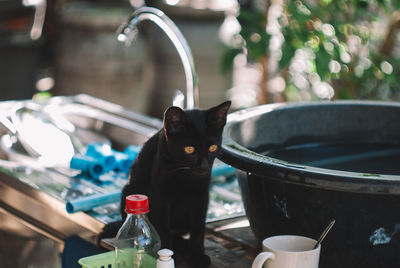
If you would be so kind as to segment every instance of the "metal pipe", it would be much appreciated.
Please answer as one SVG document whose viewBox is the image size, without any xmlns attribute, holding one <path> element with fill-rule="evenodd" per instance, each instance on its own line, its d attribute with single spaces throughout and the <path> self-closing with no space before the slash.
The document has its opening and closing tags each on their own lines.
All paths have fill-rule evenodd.
<svg viewBox="0 0 400 268">
<path fill-rule="evenodd" d="M 176 25 L 159 9 L 148 7 L 142 7 L 135 11 L 130 17 L 127 23 L 121 25 L 117 38 L 119 42 L 123 42 L 128 45 L 133 41 L 138 32 L 137 26 L 141 21 L 148 20 L 153 22 L 163 30 L 175 47 L 182 62 L 186 79 L 186 109 L 192 109 L 199 106 L 198 99 L 199 99 L 198 78 L 194 63 L 192 52 L 186 40 Z"/>
</svg>

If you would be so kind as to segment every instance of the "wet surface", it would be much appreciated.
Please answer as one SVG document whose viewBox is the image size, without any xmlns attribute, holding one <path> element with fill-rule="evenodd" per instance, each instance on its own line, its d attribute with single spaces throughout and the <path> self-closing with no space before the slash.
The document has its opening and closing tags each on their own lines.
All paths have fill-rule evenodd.
<svg viewBox="0 0 400 268">
<path fill-rule="evenodd" d="M 261 154 L 274 158 L 293 163 L 310 166 L 331 169 L 353 172 L 377 174 L 400 175 L 400 171 L 397 160 L 400 156 L 400 146 L 395 144 L 370 144 L 340 143 L 312 143 L 308 144 L 300 144 L 264 152 Z"/>
</svg>

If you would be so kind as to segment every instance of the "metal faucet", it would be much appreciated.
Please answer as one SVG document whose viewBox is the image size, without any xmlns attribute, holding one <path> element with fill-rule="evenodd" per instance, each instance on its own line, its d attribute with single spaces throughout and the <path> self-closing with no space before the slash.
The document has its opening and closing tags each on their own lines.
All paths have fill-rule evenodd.
<svg viewBox="0 0 400 268">
<path fill-rule="evenodd" d="M 120 26 L 117 37 L 118 41 L 123 42 L 129 46 L 136 36 L 138 32 L 137 26 L 141 21 L 148 20 L 153 22 L 163 30 L 175 47 L 183 64 L 186 80 L 186 109 L 192 109 L 199 106 L 198 99 L 199 99 L 198 78 L 195 68 L 192 52 L 186 40 L 176 25 L 159 9 L 148 7 L 142 7 L 132 13 L 128 21 Z"/>
<path fill-rule="evenodd" d="M 47 4 L 47 0 L 23 0 L 22 2 L 24 6 L 29 7 L 34 7 L 35 11 L 32 26 L 30 33 L 30 36 L 32 40 L 38 40 L 42 35 L 43 28 L 45 19 Z"/>
</svg>

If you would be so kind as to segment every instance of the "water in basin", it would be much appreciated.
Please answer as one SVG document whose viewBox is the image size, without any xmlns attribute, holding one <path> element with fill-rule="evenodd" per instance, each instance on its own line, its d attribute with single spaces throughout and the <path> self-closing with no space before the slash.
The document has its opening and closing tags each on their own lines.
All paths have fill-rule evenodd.
<svg viewBox="0 0 400 268">
<path fill-rule="evenodd" d="M 398 160 L 400 156 L 400 145 L 386 144 L 369 144 L 325 143 L 307 143 L 305 144 L 300 144 L 267 151 L 263 150 L 263 155 L 289 162 L 310 166 L 323 168 L 362 173 L 375 174 L 400 175 L 400 170 L 398 167 Z M 260 152 L 259 149 L 254 151 Z"/>
</svg>

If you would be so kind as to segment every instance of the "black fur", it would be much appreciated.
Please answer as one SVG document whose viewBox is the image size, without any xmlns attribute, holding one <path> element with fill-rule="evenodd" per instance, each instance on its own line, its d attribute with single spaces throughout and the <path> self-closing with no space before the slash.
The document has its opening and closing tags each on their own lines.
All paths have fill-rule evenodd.
<svg viewBox="0 0 400 268">
<path fill-rule="evenodd" d="M 149 198 L 150 209 L 149 218 L 161 237 L 162 248 L 171 248 L 177 255 L 173 256 L 185 255 L 194 264 L 204 267 L 210 265 L 210 259 L 204 252 L 204 238 L 206 213 L 208 204 L 211 169 L 213 162 L 220 152 L 222 133 L 230 103 L 229 101 L 207 110 L 188 110 L 184 111 L 177 107 L 169 107 L 164 114 L 164 127 L 146 142 L 131 168 L 129 181 L 122 191 L 121 200 L 121 214 L 123 221 L 126 217 L 124 209 L 126 196 L 133 194 L 146 194 Z M 122 222 L 108 224 L 98 238 L 114 237 Z M 194 152 L 190 154 L 184 151 L 186 146 L 194 146 Z M 211 145 L 217 145 L 217 150 L 211 153 L 209 149 Z M 181 236 L 190 233 L 190 240 L 185 240 Z"/>
</svg>

